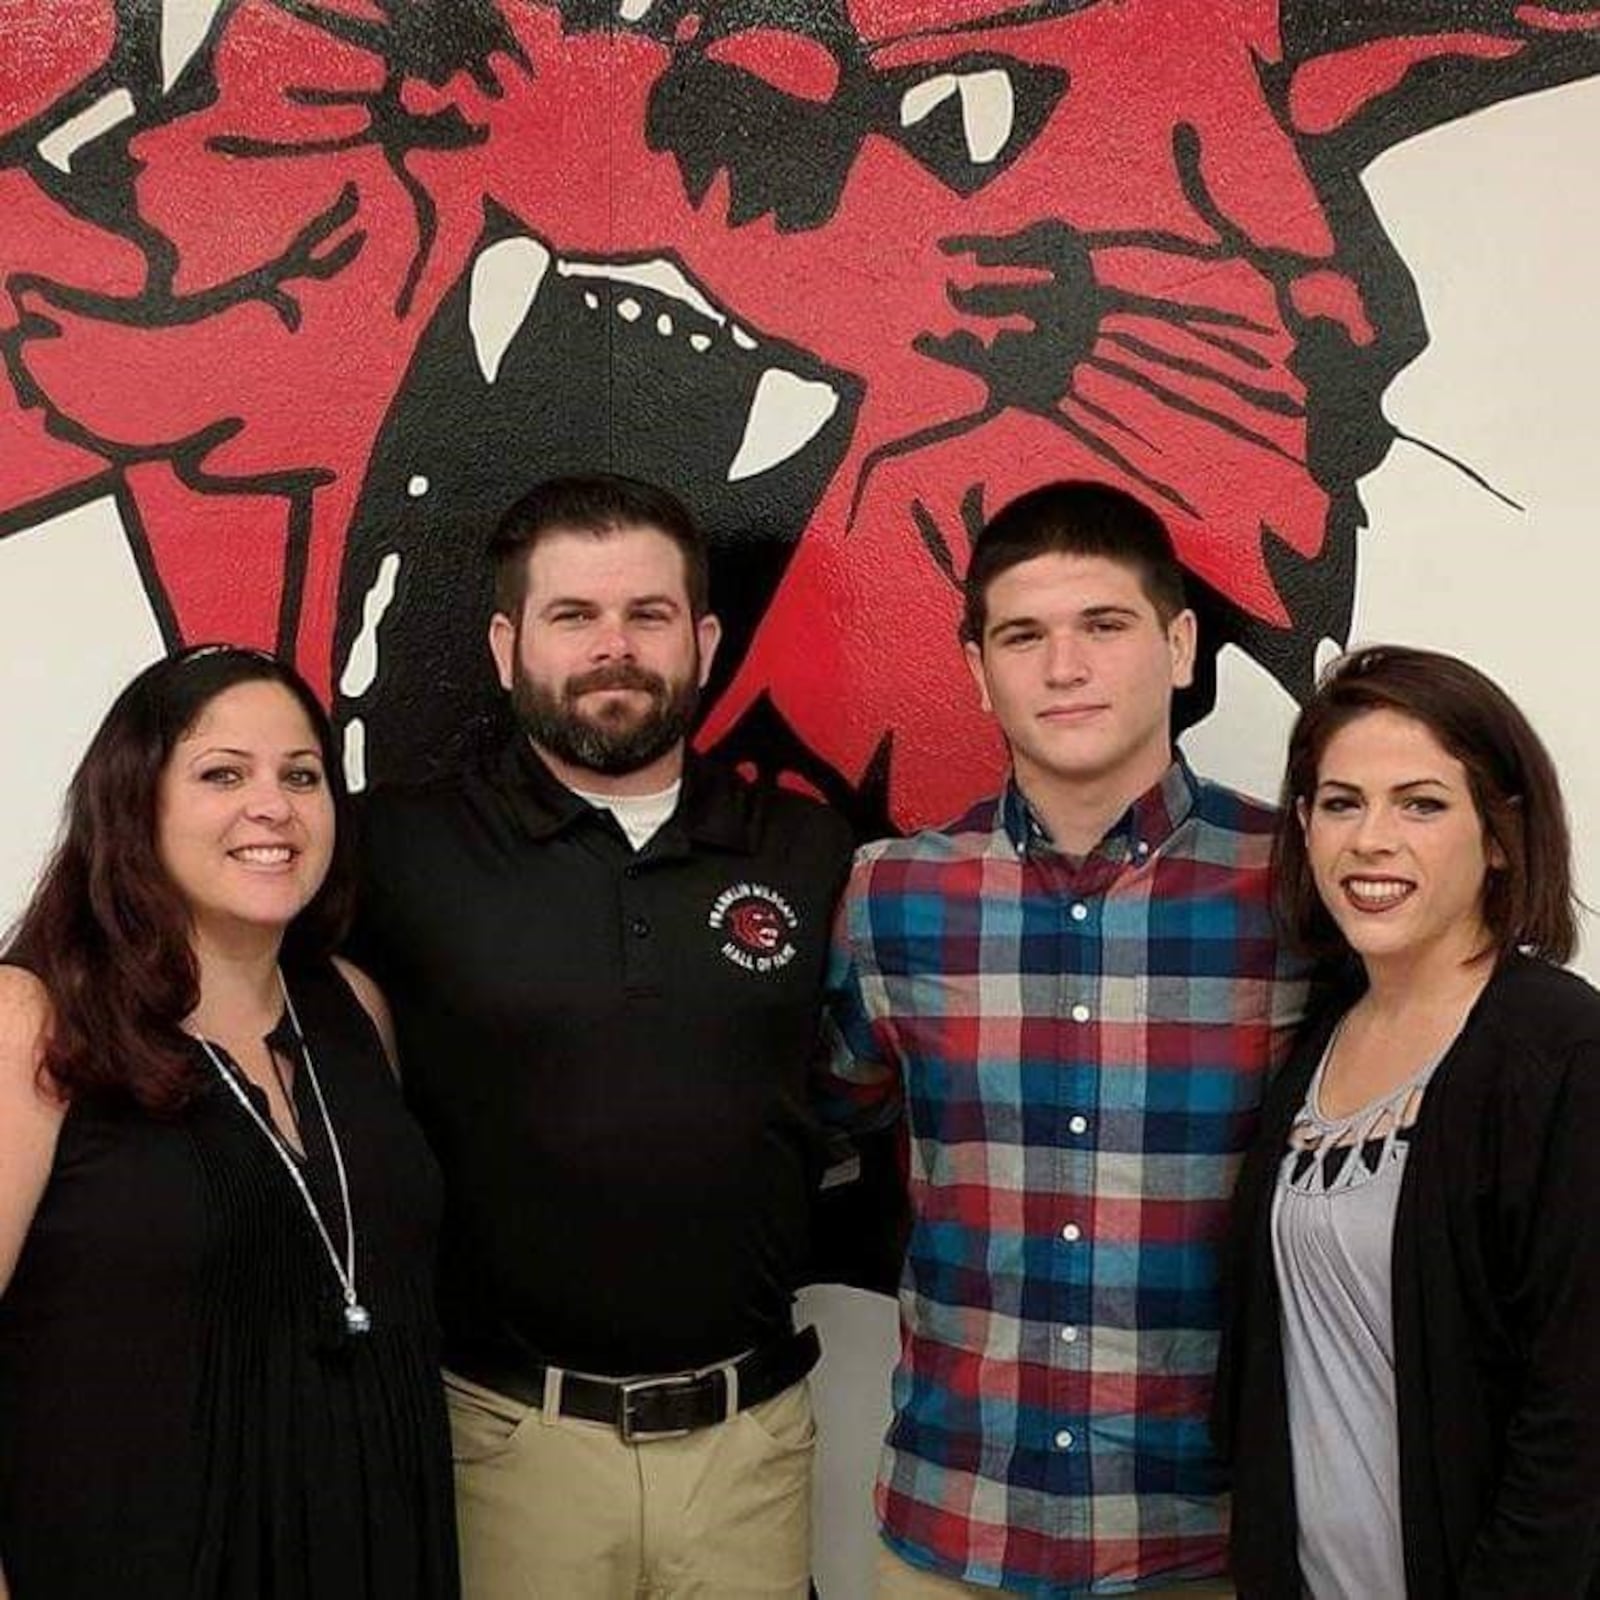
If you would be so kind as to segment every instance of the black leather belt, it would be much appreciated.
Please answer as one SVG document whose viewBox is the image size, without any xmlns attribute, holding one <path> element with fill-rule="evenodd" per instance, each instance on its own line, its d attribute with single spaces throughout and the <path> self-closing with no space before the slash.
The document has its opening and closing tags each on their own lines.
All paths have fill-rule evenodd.
<svg viewBox="0 0 1600 1600">
<path fill-rule="evenodd" d="M 681 1436 L 724 1421 L 739 1411 L 775 1396 L 807 1376 L 820 1357 L 820 1343 L 815 1329 L 808 1326 L 725 1364 L 703 1370 L 632 1379 L 607 1379 L 549 1367 L 534 1361 L 513 1366 L 451 1360 L 450 1367 L 462 1377 L 540 1410 L 551 1395 L 557 1414 L 614 1425 L 626 1443 Z"/>
</svg>

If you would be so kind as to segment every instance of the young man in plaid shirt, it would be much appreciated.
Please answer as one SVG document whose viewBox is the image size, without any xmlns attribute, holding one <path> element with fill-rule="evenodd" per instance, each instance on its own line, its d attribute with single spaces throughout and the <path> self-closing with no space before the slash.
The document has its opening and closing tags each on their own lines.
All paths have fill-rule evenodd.
<svg viewBox="0 0 1600 1600">
<path fill-rule="evenodd" d="M 1197 627 L 1163 523 L 1134 498 L 1107 486 L 1073 482 L 1036 489 L 1001 509 L 976 541 L 966 581 L 963 639 L 972 676 L 1011 749 L 1011 781 L 951 826 L 862 849 L 841 911 L 835 953 L 836 1014 L 846 1048 L 837 1067 L 869 1100 L 899 1086 L 907 1108 L 913 1225 L 901 1286 L 902 1348 L 877 1496 L 884 1541 L 877 1580 L 882 1597 L 942 1597 L 1004 1589 L 1030 1594 L 1225 1594 L 1226 1495 L 1206 1430 L 1218 1326 L 1217 1249 L 1238 1159 L 1249 1140 L 1263 1083 L 1303 1004 L 1303 983 L 1279 950 L 1269 911 L 1270 808 L 1196 777 L 1170 743 L 1171 696 L 1192 680 Z"/>
</svg>

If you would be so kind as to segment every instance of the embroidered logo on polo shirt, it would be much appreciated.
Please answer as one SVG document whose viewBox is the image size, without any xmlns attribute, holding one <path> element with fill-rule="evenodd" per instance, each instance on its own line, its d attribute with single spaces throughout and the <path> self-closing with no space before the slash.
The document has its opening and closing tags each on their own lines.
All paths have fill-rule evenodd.
<svg viewBox="0 0 1600 1600">
<path fill-rule="evenodd" d="M 707 926 L 726 935 L 719 951 L 725 959 L 745 970 L 758 973 L 780 970 L 793 960 L 798 951 L 791 937 L 798 927 L 799 917 L 785 897 L 767 885 L 740 881 L 721 892 L 713 903 Z"/>
</svg>

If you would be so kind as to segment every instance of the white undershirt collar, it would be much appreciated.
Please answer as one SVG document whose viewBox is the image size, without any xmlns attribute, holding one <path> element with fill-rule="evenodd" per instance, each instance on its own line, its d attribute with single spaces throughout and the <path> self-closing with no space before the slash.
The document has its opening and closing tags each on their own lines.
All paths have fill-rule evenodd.
<svg viewBox="0 0 1600 1600">
<path fill-rule="evenodd" d="M 682 783 L 680 779 L 661 791 L 644 795 L 623 795 L 599 794 L 573 787 L 573 792 L 595 808 L 609 811 L 622 829 L 635 853 L 644 847 L 676 809 Z"/>
</svg>

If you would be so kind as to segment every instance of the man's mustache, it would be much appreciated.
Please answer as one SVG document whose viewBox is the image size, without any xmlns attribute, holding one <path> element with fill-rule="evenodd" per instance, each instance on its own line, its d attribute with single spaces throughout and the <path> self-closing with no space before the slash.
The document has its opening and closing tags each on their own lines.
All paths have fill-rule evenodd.
<svg viewBox="0 0 1600 1600">
<path fill-rule="evenodd" d="M 668 692 L 664 677 L 631 663 L 621 663 L 596 668 L 568 679 L 562 696 L 570 703 L 585 693 L 606 690 L 636 690 L 663 699 Z"/>
</svg>

